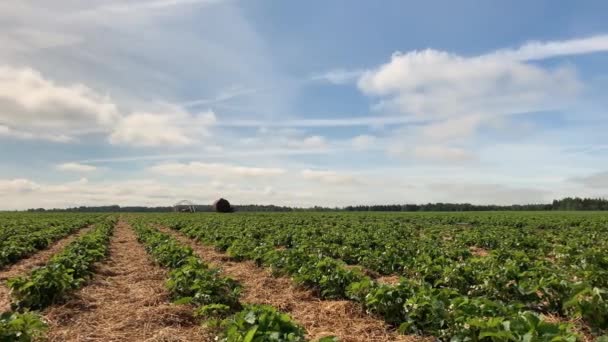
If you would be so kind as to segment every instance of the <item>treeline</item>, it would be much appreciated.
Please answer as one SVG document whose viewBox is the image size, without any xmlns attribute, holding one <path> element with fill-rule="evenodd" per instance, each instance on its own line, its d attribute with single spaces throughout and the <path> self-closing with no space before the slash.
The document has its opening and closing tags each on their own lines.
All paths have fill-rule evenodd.
<svg viewBox="0 0 608 342">
<path fill-rule="evenodd" d="M 343 209 L 345 211 L 390 211 L 413 212 L 425 212 L 444 211 L 449 212 L 472 211 L 544 211 L 553 210 L 552 205 L 550 204 L 539 204 L 517 205 L 502 206 L 498 205 L 475 205 L 467 203 L 429 203 L 427 204 L 418 204 L 392 205 L 348 206 Z"/>
<path fill-rule="evenodd" d="M 464 211 L 533 211 L 570 210 L 608 210 L 608 200 L 601 198 L 573 198 L 569 197 L 559 200 L 555 200 L 550 204 L 505 205 L 475 205 L 467 203 L 437 203 L 393 205 L 370 205 L 348 206 L 340 208 L 333 208 L 317 206 L 309 208 L 301 208 L 271 205 L 235 205 L 236 211 L 245 212 L 285 212 L 308 211 L 385 211 L 408 212 L 443 211 L 451 212 Z M 85 206 L 63 209 L 29 209 L 30 212 L 170 212 L 174 211 L 174 206 L 147 207 L 143 206 L 124 206 L 112 205 L 110 206 Z M 213 205 L 196 205 L 194 209 L 198 212 L 214 212 Z"/>
<path fill-rule="evenodd" d="M 576 197 L 574 198 L 569 197 L 559 200 L 554 200 L 552 204 L 552 209 L 555 210 L 608 210 L 608 200 L 600 198 L 595 199 L 591 198 L 580 198 Z"/>
<path fill-rule="evenodd" d="M 475 205 L 467 203 L 432 203 L 424 204 L 386 205 L 354 206 L 348 206 L 342 209 L 348 211 L 397 211 L 412 212 L 435 211 L 549 211 L 554 210 L 559 211 L 582 210 L 594 211 L 603 210 L 608 210 L 608 200 L 601 198 L 573 198 L 570 197 L 559 200 L 555 200 L 550 204 L 503 205 Z"/>
<path fill-rule="evenodd" d="M 118 205 L 112 205 L 108 206 L 82 206 L 63 209 L 46 209 L 42 208 L 28 209 L 27 212 L 171 212 L 175 211 L 174 206 L 160 206 L 156 207 L 134 206 L 126 206 L 122 207 Z M 281 212 L 305 210 L 318 210 L 314 208 L 319 208 L 319 210 L 325 209 L 325 208 L 318 207 L 305 209 L 271 205 L 241 205 L 236 206 L 238 211 L 259 212 Z M 213 205 L 195 205 L 194 207 L 196 212 L 213 212 L 214 210 Z M 327 210 L 336 210 L 334 209 L 326 209 Z"/>
</svg>

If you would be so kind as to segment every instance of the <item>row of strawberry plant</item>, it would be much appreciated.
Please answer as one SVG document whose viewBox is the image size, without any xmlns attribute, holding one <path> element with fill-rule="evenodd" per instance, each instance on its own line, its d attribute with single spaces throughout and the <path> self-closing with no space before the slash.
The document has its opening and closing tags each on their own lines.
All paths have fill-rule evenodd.
<svg viewBox="0 0 608 342">
<path fill-rule="evenodd" d="M 44 266 L 35 270 L 28 275 L 9 279 L 7 283 L 12 292 L 13 301 L 12 306 L 15 311 L 4 312 L 0 317 L 0 341 L 22 341 L 26 342 L 41 338 L 46 325 L 37 313 L 29 310 L 42 309 L 59 299 L 69 291 L 81 286 L 89 276 L 94 262 L 103 258 L 107 251 L 107 247 L 114 223 L 113 218 L 106 221 L 98 223 L 94 229 L 68 245 L 63 251 L 56 255 Z"/>
<path fill-rule="evenodd" d="M 388 322 L 399 327 L 403 333 L 430 334 L 445 340 L 500 340 L 507 337 L 517 340 L 526 336 L 535 336 L 535 338 L 573 341 L 578 338 L 570 329 L 569 325 L 543 322 L 537 314 L 528 310 L 522 305 L 508 305 L 500 301 L 481 297 L 471 298 L 462 295 L 454 289 L 434 287 L 423 281 L 415 282 L 403 282 L 396 286 L 379 284 L 355 269 L 349 268 L 342 262 L 320 254 L 312 254 L 303 248 L 278 249 L 271 244 L 258 244 L 256 240 L 245 236 L 233 236 L 232 242 L 226 250 L 230 256 L 237 260 L 248 259 L 254 260 L 259 265 L 270 266 L 275 273 L 285 273 L 291 275 L 295 281 L 315 290 L 323 298 L 346 298 L 359 301 L 368 312 L 381 316 Z M 171 226 L 193 238 L 205 241 L 206 228 L 196 225 L 185 225 L 181 222 Z"/>
<path fill-rule="evenodd" d="M 195 230 L 196 238 L 238 257 L 241 252 L 250 253 L 256 247 L 298 250 L 321 257 L 337 258 L 351 264 L 358 264 L 381 274 L 399 274 L 405 277 L 427 283 L 436 288 L 451 288 L 468 297 L 479 297 L 510 303 L 521 303 L 529 310 L 575 319 L 581 317 L 598 335 L 607 328 L 608 310 L 606 292 L 608 288 L 608 256 L 603 252 L 608 246 L 608 223 L 605 216 L 593 213 L 526 215 L 510 215 L 501 213 L 413 214 L 391 214 L 379 213 L 353 214 L 299 213 L 283 214 L 262 214 L 173 216 L 167 215 L 161 220 L 172 227 Z M 470 250 L 475 247 L 486 248 L 487 256 L 477 256 Z M 594 298 L 586 301 L 582 293 L 594 293 Z"/>
<path fill-rule="evenodd" d="M 134 221 L 132 225 L 140 241 L 148 252 L 158 264 L 171 269 L 167 282 L 167 286 L 175 302 L 181 304 L 190 304 L 196 307 L 194 315 L 208 320 L 209 326 L 219 328 L 218 338 L 222 341 L 232 342 L 249 341 L 304 341 L 305 332 L 287 315 L 279 312 L 270 306 L 260 305 L 243 305 L 239 300 L 241 287 L 235 280 L 220 275 L 220 270 L 210 267 L 196 255 L 191 248 L 183 245 L 169 235 L 161 232 L 140 221 Z"/>
<path fill-rule="evenodd" d="M 52 243 L 62 238 L 71 234 L 94 221 L 95 217 L 91 215 L 72 217 L 66 215 L 49 218 L 45 217 L 21 216 L 22 215 L 10 216 L 3 215 L 2 219 L 0 222 L 2 239 L 0 241 L 0 267 L 14 263 L 23 258 L 39 250 L 46 248 Z"/>
<path fill-rule="evenodd" d="M 103 259 L 107 255 L 109 241 L 115 222 L 115 218 L 110 218 L 95 224 L 94 228 L 68 245 L 63 251 L 53 257 L 45 266 L 36 269 L 28 275 L 8 279 L 7 284 L 11 290 L 13 302 L 13 309 L 20 310 L 40 310 L 59 300 L 68 292 L 82 286 L 93 273 L 94 263 Z"/>
</svg>

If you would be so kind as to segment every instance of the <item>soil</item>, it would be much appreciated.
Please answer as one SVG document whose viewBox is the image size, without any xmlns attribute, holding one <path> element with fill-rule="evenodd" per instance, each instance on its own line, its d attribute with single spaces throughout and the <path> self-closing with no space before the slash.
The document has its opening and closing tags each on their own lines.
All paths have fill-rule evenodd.
<svg viewBox="0 0 608 342">
<path fill-rule="evenodd" d="M 6 286 L 5 282 L 7 279 L 22 275 L 26 275 L 34 269 L 46 265 L 53 256 L 61 251 L 74 240 L 90 231 L 93 226 L 87 226 L 68 236 L 58 240 L 45 249 L 37 252 L 21 260 L 14 264 L 7 266 L 0 271 L 0 312 L 4 312 L 10 310 L 10 305 L 11 301 L 9 288 Z"/>
<path fill-rule="evenodd" d="M 381 284 L 392 285 L 396 285 L 400 283 L 400 281 L 401 277 L 397 275 L 389 275 L 387 276 L 383 276 L 376 279 L 377 282 Z"/>
<path fill-rule="evenodd" d="M 213 341 L 213 337 L 205 333 L 192 316 L 192 308 L 187 305 L 172 304 L 165 286 L 167 271 L 153 263 L 142 246 L 137 240 L 132 228 L 124 222 L 118 222 L 110 243 L 110 251 L 108 259 L 97 267 L 96 274 L 88 285 L 79 290 L 64 305 L 56 305 L 46 310 L 43 314 L 49 325 L 46 338 L 50 341 Z"/>
<path fill-rule="evenodd" d="M 490 255 L 490 252 L 487 250 L 483 248 L 475 246 L 473 246 L 469 248 L 470 252 L 475 256 L 480 257 L 486 257 Z"/>
<path fill-rule="evenodd" d="M 382 320 L 373 317 L 364 313 L 360 307 L 354 302 L 345 300 L 322 300 L 314 296 L 311 291 L 297 287 L 289 277 L 273 277 L 268 270 L 258 267 L 251 261 L 239 262 L 230 261 L 226 254 L 217 251 L 212 247 L 203 245 L 179 233 L 163 227 L 158 227 L 161 231 L 171 234 L 181 242 L 193 248 L 201 258 L 213 266 L 220 268 L 223 274 L 240 282 L 243 286 L 241 301 L 245 303 L 270 305 L 288 314 L 307 331 L 308 338 L 314 340 L 327 336 L 335 336 L 344 342 L 367 341 L 431 341 L 417 336 L 407 336 L 396 333 Z"/>
</svg>

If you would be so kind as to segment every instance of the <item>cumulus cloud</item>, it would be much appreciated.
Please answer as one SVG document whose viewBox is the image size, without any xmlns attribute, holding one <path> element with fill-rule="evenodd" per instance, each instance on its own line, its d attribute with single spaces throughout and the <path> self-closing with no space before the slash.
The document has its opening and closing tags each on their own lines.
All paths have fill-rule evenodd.
<svg viewBox="0 0 608 342">
<path fill-rule="evenodd" d="M 62 85 L 44 77 L 40 72 L 30 68 L 16 68 L 8 66 L 0 66 L 0 137 L 33 140 L 46 140 L 56 142 L 71 142 L 77 140 L 80 135 L 98 133 L 109 135 L 109 141 L 113 144 L 136 146 L 187 145 L 209 135 L 209 128 L 217 120 L 213 111 L 192 114 L 175 105 L 160 103 L 155 105 L 155 111 L 136 111 L 128 115 L 120 112 L 118 107 L 109 96 L 102 95 L 81 83 Z"/>
<path fill-rule="evenodd" d="M 57 165 L 57 169 L 62 171 L 77 172 L 82 172 L 80 173 L 88 172 L 92 172 L 97 170 L 97 167 L 91 165 L 81 164 L 82 163 L 68 162 L 70 163 L 65 163 Z"/>
<path fill-rule="evenodd" d="M 358 179 L 352 175 L 348 174 L 342 174 L 334 171 L 324 170 L 318 170 L 306 169 L 301 171 L 301 175 L 304 179 L 323 183 L 335 185 L 351 185 L 356 184 L 361 182 Z"/>
<path fill-rule="evenodd" d="M 120 121 L 112 133 L 109 139 L 112 144 L 120 144 L 141 146 L 178 145 L 186 145 L 192 143 L 192 140 L 184 134 L 178 126 L 174 123 L 171 115 L 151 113 L 144 113 L 136 112 L 126 117 Z"/>
<path fill-rule="evenodd" d="M 362 135 L 359 135 L 351 139 L 351 144 L 355 149 L 360 150 L 364 150 L 368 149 L 373 146 L 377 139 L 375 136 L 369 135 L 364 135 L 366 134 Z"/>
<path fill-rule="evenodd" d="M 66 143 L 71 142 L 75 140 L 73 137 L 63 134 L 34 133 L 25 131 L 19 131 L 4 125 L 0 125 L 0 137 L 13 138 L 23 140 L 42 140 L 59 143 Z"/>
<path fill-rule="evenodd" d="M 193 143 L 202 137 L 209 135 L 208 128 L 215 123 L 215 114 L 210 111 L 195 115 L 190 114 L 176 107 L 171 106 L 165 111 L 156 113 L 144 112 L 136 112 L 125 117 L 119 121 L 109 138 L 111 144 L 116 144 L 149 147 L 166 145 L 173 146 L 179 146 L 188 145 Z"/>
<path fill-rule="evenodd" d="M 315 135 L 316 136 L 305 137 L 307 138 L 303 139 L 300 146 L 304 148 L 317 148 L 319 149 L 327 147 L 327 142 L 325 138 L 321 136 Z"/>
<path fill-rule="evenodd" d="M 583 86 L 575 70 L 570 65 L 549 67 L 529 62 L 554 57 L 608 51 L 608 34 L 591 37 L 563 41 L 531 42 L 514 49 L 504 49 L 477 56 L 464 56 L 432 49 L 394 53 L 387 63 L 365 71 L 358 79 L 357 86 L 365 94 L 378 99 L 375 109 L 397 111 L 406 116 L 426 120 L 405 139 L 395 135 L 395 147 L 391 145 L 392 154 L 402 154 L 403 150 L 411 150 L 413 155 L 420 157 L 444 158 L 447 162 L 471 159 L 472 152 L 444 145 L 461 144 L 474 137 L 480 128 L 507 115 L 562 109 L 573 103 Z M 403 145 L 403 141 L 410 146 L 406 149 Z"/>
<path fill-rule="evenodd" d="M 0 194 L 11 193 L 19 194 L 28 192 L 36 190 L 40 188 L 40 185 L 28 179 L 18 178 L 19 179 L 5 180 L 0 180 Z"/>
<path fill-rule="evenodd" d="M 62 135 L 69 136 L 80 131 L 101 130 L 107 130 L 121 118 L 116 104 L 108 97 L 100 94 L 82 84 L 60 85 L 46 78 L 36 70 L 29 68 L 16 68 L 8 66 L 0 66 L 0 123 L 16 132 L 22 132 L 21 137 L 27 137 L 43 132 L 50 137 Z"/>
<path fill-rule="evenodd" d="M 189 162 L 191 163 L 169 163 L 159 164 L 151 167 L 150 171 L 160 174 L 170 176 L 207 176 L 217 178 L 229 178 L 250 177 L 255 178 L 262 177 L 275 177 L 285 174 L 287 170 L 280 168 L 274 168 L 254 167 L 242 166 L 219 163 Z"/>
<path fill-rule="evenodd" d="M 485 116 L 518 113 L 553 108 L 559 100 L 572 98 L 580 88 L 580 83 L 574 71 L 566 67 L 556 68 L 551 70 L 513 60 L 487 56 L 469 58 L 441 51 L 428 50 L 394 54 L 389 62 L 373 70 L 366 71 L 358 82 L 359 87 L 365 94 L 381 97 L 384 105 L 397 109 L 407 114 L 436 119 L 460 117 L 473 114 Z"/>
</svg>

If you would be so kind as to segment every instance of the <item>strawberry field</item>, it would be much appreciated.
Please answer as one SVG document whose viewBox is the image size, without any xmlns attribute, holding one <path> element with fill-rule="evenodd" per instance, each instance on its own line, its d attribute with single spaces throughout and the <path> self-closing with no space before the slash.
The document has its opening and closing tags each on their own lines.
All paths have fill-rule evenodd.
<svg viewBox="0 0 608 342">
<path fill-rule="evenodd" d="M 6 213 L 0 215 L 2 272 L 13 274 L 4 283 L 7 305 L 0 319 L 0 340 L 137 340 L 165 340 L 169 334 L 174 340 L 227 341 L 435 341 L 607 341 L 608 323 L 608 215 L 594 212 L 452 213 L 331 213 L 148 214 L 36 214 Z M 30 266 L 27 262 L 54 248 L 59 250 Z M 146 286 L 136 280 L 152 274 Z M 115 314 L 117 306 L 130 313 Z"/>
</svg>

